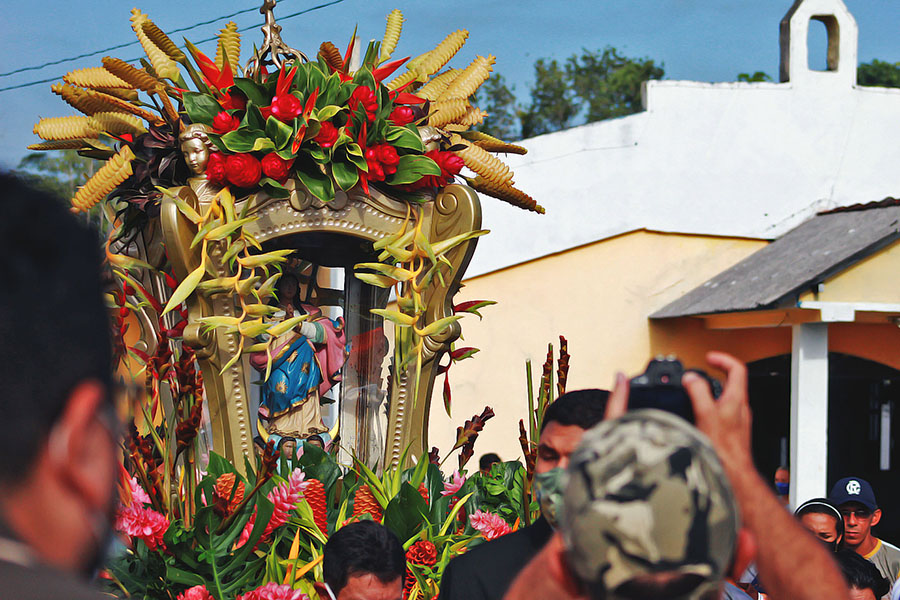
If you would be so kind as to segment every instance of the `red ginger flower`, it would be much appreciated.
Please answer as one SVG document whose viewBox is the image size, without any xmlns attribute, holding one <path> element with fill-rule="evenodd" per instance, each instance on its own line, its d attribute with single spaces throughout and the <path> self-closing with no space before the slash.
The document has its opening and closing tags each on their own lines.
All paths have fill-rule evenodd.
<svg viewBox="0 0 900 600">
<path fill-rule="evenodd" d="M 322 123 L 319 133 L 314 137 L 314 141 L 319 144 L 320 147 L 324 148 L 328 148 L 333 146 L 339 136 L 338 130 L 329 120 Z"/>
<path fill-rule="evenodd" d="M 304 496 L 311 508 L 313 513 L 315 523 L 323 533 L 327 534 L 327 506 L 325 490 L 322 482 L 316 479 L 310 479 Z"/>
<path fill-rule="evenodd" d="M 498 515 L 480 510 L 476 510 L 470 517 L 470 523 L 474 529 L 482 533 L 485 539 L 489 541 L 511 532 L 511 529 L 508 523 Z"/>
<path fill-rule="evenodd" d="M 196 585 L 186 590 L 177 596 L 177 600 L 216 600 L 203 585 Z"/>
<path fill-rule="evenodd" d="M 265 540 L 276 528 L 287 522 L 290 513 L 301 499 L 310 482 L 304 481 L 305 474 L 298 468 L 293 471 L 287 482 L 278 485 L 266 496 L 274 505 L 273 513 L 259 541 Z M 237 543 L 238 548 L 243 546 L 248 540 L 254 526 L 257 512 L 254 512 L 241 534 Z"/>
<path fill-rule="evenodd" d="M 130 507 L 119 509 L 115 525 L 115 529 L 128 535 L 143 540 L 150 550 L 155 550 L 159 547 L 164 547 L 163 536 L 169 525 L 169 520 L 163 515 L 151 509 L 133 504 Z"/>
<path fill-rule="evenodd" d="M 421 540 L 416 542 L 407 550 L 406 555 L 407 561 L 416 564 L 426 566 L 433 566 L 437 561 L 437 549 L 433 542 L 426 540 Z"/>
<path fill-rule="evenodd" d="M 304 109 L 303 102 L 296 96 L 290 93 L 283 94 L 274 96 L 270 105 L 270 114 L 279 120 L 286 123 L 293 121 L 293 119 L 302 114 Z M 264 112 L 263 117 L 267 116 Z"/>
<path fill-rule="evenodd" d="M 353 516 L 369 513 L 376 522 L 382 522 L 382 510 L 381 505 L 377 502 L 368 485 L 364 483 L 356 492 L 354 500 Z"/>
<path fill-rule="evenodd" d="M 261 178 L 262 172 L 260 161 L 250 154 L 243 153 L 228 156 L 225 161 L 225 173 L 228 181 L 237 187 L 244 188 L 250 188 L 256 186 Z"/>
<path fill-rule="evenodd" d="M 368 121 L 373 121 L 378 107 L 377 97 L 372 89 L 367 86 L 358 86 L 352 93 L 348 103 L 351 112 L 356 112 L 357 108 L 361 106 L 363 107 Z"/>
<path fill-rule="evenodd" d="M 368 167 L 368 179 L 374 181 L 383 181 L 389 175 L 396 173 L 399 156 L 395 148 L 389 144 L 384 143 L 367 148 L 364 154 Z"/>
<path fill-rule="evenodd" d="M 289 175 L 295 159 L 291 159 L 287 160 L 282 158 L 276 153 L 270 153 L 263 157 L 261 161 L 261 168 L 264 175 L 284 184 Z"/>
<path fill-rule="evenodd" d="M 413 122 L 415 119 L 415 114 L 412 108 L 405 106 L 397 106 L 390 114 L 389 119 L 394 125 L 403 126 Z"/>
<path fill-rule="evenodd" d="M 459 173 L 464 165 L 464 160 L 452 152 L 447 151 L 431 150 L 424 155 L 435 161 L 441 170 L 441 176 L 425 176 L 413 183 L 403 187 L 411 191 L 426 188 L 442 187 L 452 181 L 453 177 Z"/>
<path fill-rule="evenodd" d="M 235 600 L 310 600 L 308 595 L 299 590 L 295 590 L 288 585 L 281 585 L 271 582 L 239 596 Z"/>
<path fill-rule="evenodd" d="M 237 129 L 240 125 L 240 119 L 234 115 L 230 114 L 225 111 L 220 111 L 213 120 L 213 128 L 216 133 L 220 134 L 224 134 Z"/>
</svg>

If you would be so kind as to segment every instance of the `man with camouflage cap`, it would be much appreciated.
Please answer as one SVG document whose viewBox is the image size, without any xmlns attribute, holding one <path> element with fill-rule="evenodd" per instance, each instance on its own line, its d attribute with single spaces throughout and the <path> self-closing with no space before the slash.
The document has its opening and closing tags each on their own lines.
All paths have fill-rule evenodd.
<svg viewBox="0 0 900 600">
<path fill-rule="evenodd" d="M 739 524 L 734 496 L 718 458 L 707 440 L 684 419 L 658 410 L 637 410 L 617 420 L 602 423 L 587 433 L 571 461 L 561 529 L 568 552 L 569 564 L 593 597 L 607 598 L 621 590 L 626 598 L 642 590 L 656 597 L 676 597 L 694 600 L 717 597 L 735 548 Z"/>
<path fill-rule="evenodd" d="M 686 372 L 681 382 L 691 399 L 698 432 L 686 423 L 673 423 L 668 415 L 660 417 L 656 411 L 636 411 L 628 416 L 628 378 L 618 373 L 600 432 L 588 432 L 569 470 L 571 492 L 567 486 L 562 522 L 567 535 L 557 532 L 538 555 L 523 569 L 504 598 L 508 600 L 567 599 L 683 600 L 729 598 L 731 590 L 721 591 L 727 574 L 741 573 L 756 549 L 760 575 L 773 600 L 846 600 L 850 593 L 831 555 L 785 511 L 753 465 L 751 450 L 751 416 L 747 394 L 747 367 L 730 355 L 711 351 L 707 356 L 708 363 L 728 374 L 721 396 L 716 401 L 705 378 Z M 625 437 L 616 433 L 619 426 L 634 429 Z M 594 452 L 589 445 L 600 443 L 605 452 Z M 737 527 L 736 506 L 743 526 Z"/>
</svg>

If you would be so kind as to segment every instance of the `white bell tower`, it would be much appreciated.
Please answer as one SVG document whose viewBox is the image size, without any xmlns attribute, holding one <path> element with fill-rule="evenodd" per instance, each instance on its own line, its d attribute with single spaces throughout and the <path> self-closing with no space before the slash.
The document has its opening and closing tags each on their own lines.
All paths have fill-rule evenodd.
<svg viewBox="0 0 900 600">
<path fill-rule="evenodd" d="M 826 81 L 842 86 L 851 87 L 856 84 L 857 57 L 858 51 L 858 27 L 855 19 L 841 0 L 797 0 L 780 23 L 780 40 L 781 50 L 780 81 L 801 85 L 807 83 L 826 84 Z M 810 24 L 813 20 L 823 22 L 827 32 L 827 70 L 810 69 L 808 59 L 808 40 Z"/>
</svg>

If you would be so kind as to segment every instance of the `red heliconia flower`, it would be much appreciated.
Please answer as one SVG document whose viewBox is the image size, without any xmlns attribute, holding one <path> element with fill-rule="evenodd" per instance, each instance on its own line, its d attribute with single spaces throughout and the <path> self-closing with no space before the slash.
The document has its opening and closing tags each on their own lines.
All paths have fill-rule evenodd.
<svg viewBox="0 0 900 600">
<path fill-rule="evenodd" d="M 339 136 L 339 130 L 331 122 L 326 121 L 322 123 L 319 133 L 314 137 L 314 141 L 322 148 L 328 148 L 333 146 Z"/>
<path fill-rule="evenodd" d="M 287 585 L 280 585 L 274 582 L 270 582 L 242 595 L 238 595 L 236 600 L 309 600 L 309 596 L 300 590 L 296 590 Z"/>
<path fill-rule="evenodd" d="M 246 110 L 247 98 L 236 87 L 232 87 L 219 99 L 219 103 L 223 110 L 237 109 L 242 110 Z"/>
<path fill-rule="evenodd" d="M 237 129 L 240 125 L 240 119 L 234 115 L 230 114 L 225 111 L 220 111 L 213 120 L 213 128 L 216 133 L 220 134 L 224 134 Z"/>
<path fill-rule="evenodd" d="M 244 188 L 250 188 L 256 186 L 261 178 L 262 172 L 259 160 L 250 154 L 243 153 L 227 156 L 225 163 L 225 173 L 228 181 L 237 187 Z"/>
<path fill-rule="evenodd" d="M 164 547 L 163 536 L 169 525 L 169 521 L 163 514 L 136 504 L 121 508 L 118 513 L 115 525 L 115 529 L 130 536 L 138 538 L 144 541 L 150 550 L 155 550 L 159 547 Z"/>
<path fill-rule="evenodd" d="M 296 96 L 289 93 L 281 95 L 276 95 L 272 100 L 270 107 L 271 115 L 277 119 L 285 123 L 290 122 L 295 118 L 303 113 L 304 106 L 302 101 Z"/>
<path fill-rule="evenodd" d="M 209 592 L 204 585 L 196 585 L 186 590 L 177 596 L 177 600 L 216 600 Z"/>
<path fill-rule="evenodd" d="M 211 152 L 209 157 L 205 173 L 208 180 L 212 183 L 221 186 L 227 185 L 227 178 L 225 166 L 226 158 L 223 154 L 216 152 Z"/>
<path fill-rule="evenodd" d="M 284 184 L 289 175 L 295 159 L 284 159 L 275 153 L 270 153 L 263 157 L 261 164 L 262 171 L 265 175 L 277 181 L 282 184 Z"/>
<path fill-rule="evenodd" d="M 421 540 L 414 543 L 406 552 L 406 560 L 412 563 L 425 566 L 433 566 L 437 561 L 437 550 L 435 545 L 431 541 L 425 540 Z"/>
<path fill-rule="evenodd" d="M 407 106 L 396 106 L 388 118 L 394 125 L 403 126 L 413 122 L 415 119 L 415 115 L 413 109 Z"/>
<path fill-rule="evenodd" d="M 377 97 L 372 89 L 367 86 L 358 86 L 352 93 L 348 103 L 351 112 L 355 112 L 360 105 L 364 108 L 366 115 L 368 121 L 373 121 L 378 107 Z"/>
</svg>

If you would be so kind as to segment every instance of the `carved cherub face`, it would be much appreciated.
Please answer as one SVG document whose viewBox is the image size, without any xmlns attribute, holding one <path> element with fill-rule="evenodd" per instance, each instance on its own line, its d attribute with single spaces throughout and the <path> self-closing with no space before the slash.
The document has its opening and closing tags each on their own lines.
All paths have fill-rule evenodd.
<svg viewBox="0 0 900 600">
<path fill-rule="evenodd" d="M 209 150 L 202 139 L 194 137 L 183 141 L 181 145 L 181 150 L 188 166 L 195 175 L 199 175 L 205 173 L 209 158 Z"/>
</svg>

